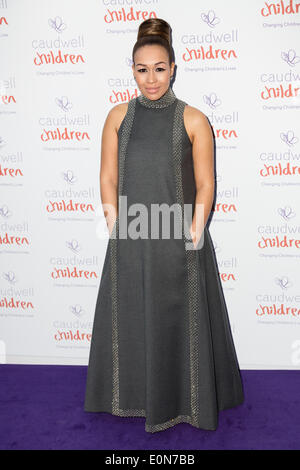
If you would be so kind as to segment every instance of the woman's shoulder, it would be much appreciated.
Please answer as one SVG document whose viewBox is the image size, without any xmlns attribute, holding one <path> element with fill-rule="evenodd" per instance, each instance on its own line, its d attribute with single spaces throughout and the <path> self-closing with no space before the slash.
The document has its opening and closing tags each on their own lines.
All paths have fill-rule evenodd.
<svg viewBox="0 0 300 470">
<path fill-rule="evenodd" d="M 183 113 L 184 122 L 187 132 L 192 143 L 196 134 L 200 134 L 202 132 L 207 132 L 209 127 L 210 127 L 208 119 L 204 112 L 197 108 L 193 106 L 187 104 L 184 108 L 184 115 Z"/>
<path fill-rule="evenodd" d="M 123 120 L 127 112 L 128 108 L 128 102 L 123 102 L 125 103 L 120 103 L 113 106 L 108 113 L 108 117 L 114 125 L 116 131 L 117 133 Z"/>
<path fill-rule="evenodd" d="M 195 121 L 200 124 L 207 120 L 207 116 L 199 109 L 195 107 L 188 104 L 187 103 L 184 109 L 184 113 L 186 116 L 188 120 Z"/>
</svg>

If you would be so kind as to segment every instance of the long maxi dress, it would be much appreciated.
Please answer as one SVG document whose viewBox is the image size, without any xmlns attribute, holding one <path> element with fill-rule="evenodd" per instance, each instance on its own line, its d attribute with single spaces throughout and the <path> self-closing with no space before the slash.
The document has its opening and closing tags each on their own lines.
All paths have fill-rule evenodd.
<svg viewBox="0 0 300 470">
<path fill-rule="evenodd" d="M 211 236 L 206 225 L 203 234 L 203 246 L 199 249 L 187 249 L 185 233 L 179 238 L 171 224 L 170 236 L 163 239 L 161 226 L 157 238 L 151 238 L 151 204 L 165 204 L 182 209 L 185 203 L 194 206 L 196 193 L 191 142 L 184 126 L 183 113 L 186 103 L 176 97 L 171 87 L 158 100 L 151 100 L 142 94 L 129 101 L 127 112 L 118 131 L 118 156 L 119 174 L 118 197 L 127 196 L 126 207 L 119 203 L 119 213 L 107 246 L 95 311 L 88 364 L 84 410 L 88 412 L 104 412 L 123 417 L 132 416 L 145 417 L 145 431 L 154 433 L 184 422 L 201 429 L 216 430 L 218 426 L 219 411 L 242 404 L 244 400 L 242 381 Z M 141 203 L 150 215 L 147 234 L 137 238 L 121 235 L 121 225 L 126 218 L 128 226 L 137 219 L 139 212 L 129 213 L 131 205 Z"/>
</svg>

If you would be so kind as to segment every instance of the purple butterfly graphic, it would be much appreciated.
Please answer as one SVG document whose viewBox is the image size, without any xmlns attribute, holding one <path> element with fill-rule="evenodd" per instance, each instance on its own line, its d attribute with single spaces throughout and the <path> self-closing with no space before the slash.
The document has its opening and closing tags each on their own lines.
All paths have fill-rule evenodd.
<svg viewBox="0 0 300 470">
<path fill-rule="evenodd" d="M 220 19 L 217 17 L 216 16 L 214 11 L 213 10 L 209 10 L 207 14 L 203 13 L 201 14 L 201 18 L 204 22 L 208 24 L 209 27 L 213 28 L 218 24 L 220 23 Z"/>
<path fill-rule="evenodd" d="M 278 285 L 284 290 L 292 286 L 292 284 L 286 276 L 281 277 L 283 278 L 275 278 L 275 281 L 277 285 Z"/>
<path fill-rule="evenodd" d="M 218 96 L 214 93 L 209 94 L 211 95 L 204 95 L 203 99 L 205 104 L 207 104 L 210 108 L 214 109 L 221 105 L 221 100 L 216 97 Z"/>
<path fill-rule="evenodd" d="M 75 316 L 79 317 L 83 316 L 85 312 L 84 311 L 80 305 L 77 304 L 73 306 L 70 306 L 70 310 Z"/>
<path fill-rule="evenodd" d="M 50 18 L 48 21 L 48 23 L 56 32 L 60 33 L 66 29 L 66 24 L 63 23 L 61 17 L 57 16 L 53 19 Z"/>
<path fill-rule="evenodd" d="M 283 131 L 280 135 L 281 139 L 289 146 L 291 147 L 297 143 L 299 139 L 298 138 L 294 136 L 294 132 L 292 131 L 288 131 L 287 133 L 283 133 Z"/>
<path fill-rule="evenodd" d="M 12 213 L 6 205 L 5 205 L 1 207 L 0 208 L 0 215 L 5 218 L 11 217 Z"/>
<path fill-rule="evenodd" d="M 77 180 L 77 179 L 74 174 L 72 170 L 67 170 L 66 172 L 62 172 L 62 176 L 65 181 L 70 184 L 74 184 Z"/>
<path fill-rule="evenodd" d="M 77 240 L 74 239 L 70 242 L 67 241 L 66 244 L 67 247 L 74 252 L 77 253 L 81 250 L 81 248 Z"/>
<path fill-rule="evenodd" d="M 287 52 L 281 52 L 281 58 L 289 65 L 293 67 L 300 62 L 300 57 L 298 56 L 296 56 L 296 54 L 295 50 L 291 49 L 286 53 Z"/>
<path fill-rule="evenodd" d="M 278 208 L 278 212 L 285 220 L 289 220 L 294 217 L 295 217 L 296 214 L 293 211 L 290 206 L 286 206 L 283 208 Z"/>
<path fill-rule="evenodd" d="M 9 283 L 14 284 L 17 282 L 17 279 L 14 272 L 10 271 L 9 272 L 3 273 L 3 278 L 9 282 Z"/>
<path fill-rule="evenodd" d="M 73 106 L 71 102 L 69 102 L 68 98 L 65 96 L 60 97 L 62 98 L 55 98 L 55 101 L 58 106 L 64 111 L 69 111 Z"/>
</svg>

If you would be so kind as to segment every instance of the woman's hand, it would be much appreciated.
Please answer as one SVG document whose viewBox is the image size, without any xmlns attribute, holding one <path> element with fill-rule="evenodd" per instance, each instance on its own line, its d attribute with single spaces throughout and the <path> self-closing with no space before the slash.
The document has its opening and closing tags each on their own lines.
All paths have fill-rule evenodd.
<svg viewBox="0 0 300 470">
<path fill-rule="evenodd" d="M 110 238 L 112 234 L 116 223 L 117 217 L 115 216 L 107 221 L 107 225 L 109 232 L 109 238 Z"/>
<path fill-rule="evenodd" d="M 197 237 L 195 231 L 194 232 L 192 224 L 189 228 L 190 233 L 194 247 L 196 250 L 198 243 L 198 242 L 200 238 Z"/>
</svg>

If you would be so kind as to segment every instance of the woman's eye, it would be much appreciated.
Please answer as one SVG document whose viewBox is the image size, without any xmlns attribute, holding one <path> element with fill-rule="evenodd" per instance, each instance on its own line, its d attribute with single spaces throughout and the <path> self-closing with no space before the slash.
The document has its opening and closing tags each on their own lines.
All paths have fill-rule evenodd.
<svg viewBox="0 0 300 470">
<path fill-rule="evenodd" d="M 144 68 L 142 69 L 138 69 L 138 72 L 143 72 L 147 69 Z M 160 67 L 158 67 L 157 70 L 160 71 L 164 71 L 166 70 Z"/>
</svg>

